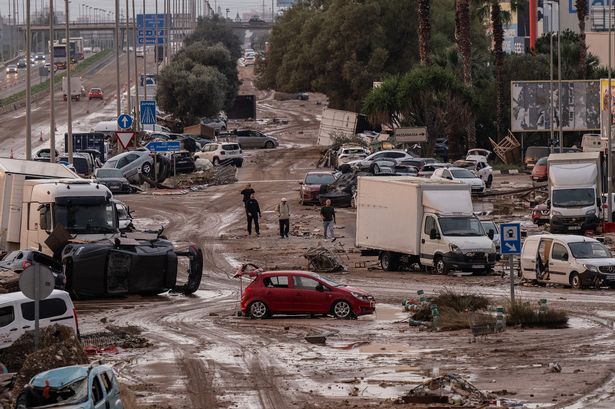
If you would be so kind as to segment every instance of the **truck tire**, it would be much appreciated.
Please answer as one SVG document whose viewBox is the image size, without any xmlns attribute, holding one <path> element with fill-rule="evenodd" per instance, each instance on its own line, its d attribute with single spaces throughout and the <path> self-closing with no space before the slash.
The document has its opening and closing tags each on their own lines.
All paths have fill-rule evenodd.
<svg viewBox="0 0 615 409">
<path fill-rule="evenodd" d="M 490 189 L 492 185 L 493 181 L 493 176 L 491 175 L 490 174 L 486 182 L 486 188 L 489 188 Z"/>
<path fill-rule="evenodd" d="M 399 266 L 399 255 L 389 252 L 382 252 L 379 257 L 379 259 L 382 269 L 386 271 L 396 271 Z"/>
<path fill-rule="evenodd" d="M 434 266 L 436 273 L 440 275 L 444 275 L 448 274 L 449 269 L 445 262 L 444 261 L 442 256 L 437 256 L 435 257 L 434 258 Z"/>
</svg>

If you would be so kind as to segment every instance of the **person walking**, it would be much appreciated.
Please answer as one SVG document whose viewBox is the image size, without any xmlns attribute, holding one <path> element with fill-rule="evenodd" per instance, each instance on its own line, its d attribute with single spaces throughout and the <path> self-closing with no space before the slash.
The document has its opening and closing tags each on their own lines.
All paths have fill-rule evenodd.
<svg viewBox="0 0 615 409">
<path fill-rule="evenodd" d="M 245 188 L 241 191 L 241 193 L 243 196 L 244 207 L 246 204 L 246 203 L 255 192 L 251 185 L 252 184 L 247 184 Z"/>
<path fill-rule="evenodd" d="M 254 223 L 255 231 L 257 236 L 261 235 L 260 234 L 259 219 L 262 216 L 258 201 L 255 198 L 254 193 L 252 193 L 247 201 L 246 200 L 245 206 L 247 218 L 247 226 L 248 234 L 251 235 L 252 233 L 252 223 Z"/>
<path fill-rule="evenodd" d="M 280 238 L 288 238 L 290 223 L 289 224 L 290 214 L 290 207 L 288 203 L 286 198 L 282 198 L 280 203 L 278 204 L 277 209 L 279 218 Z"/>
<path fill-rule="evenodd" d="M 321 209 L 321 216 L 323 221 L 324 239 L 332 238 L 332 242 L 336 240 L 334 233 L 335 217 L 335 209 L 331 204 L 331 200 L 327 199 L 324 206 Z"/>
</svg>

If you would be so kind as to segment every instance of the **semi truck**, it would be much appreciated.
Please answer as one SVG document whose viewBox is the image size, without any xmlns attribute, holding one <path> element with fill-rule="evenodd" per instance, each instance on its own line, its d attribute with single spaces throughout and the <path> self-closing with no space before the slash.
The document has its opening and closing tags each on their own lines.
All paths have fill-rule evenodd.
<svg viewBox="0 0 615 409">
<path fill-rule="evenodd" d="M 79 60 L 84 58 L 83 45 L 83 38 L 79 37 L 70 37 L 69 40 L 69 46 L 71 61 L 71 63 L 78 63 Z M 66 38 L 61 39 L 61 44 L 66 47 Z"/>
<path fill-rule="evenodd" d="M 549 189 L 549 204 L 550 232 L 555 233 L 572 233 L 590 230 L 595 230 L 598 226 L 602 217 L 602 206 L 603 164 L 601 152 L 578 152 L 574 153 L 558 153 L 550 154 L 547 161 L 549 169 L 548 185 Z"/>
<path fill-rule="evenodd" d="M 469 185 L 454 181 L 443 181 L 412 177 L 366 177 L 358 177 L 356 204 L 357 208 L 356 229 L 356 244 L 365 255 L 378 255 L 383 270 L 394 271 L 401 267 L 410 268 L 415 265 L 435 270 L 439 274 L 445 274 L 452 270 L 467 271 L 484 275 L 492 269 L 496 261 L 496 250 L 491 238 L 495 232 L 485 232 L 480 220 L 474 215 Z"/>
<path fill-rule="evenodd" d="M 190 243 L 184 251 L 177 251 L 172 243 L 159 232 L 120 232 L 120 210 L 110 191 L 103 185 L 80 178 L 68 169 L 59 164 L 0 158 L 0 253 L 19 249 L 41 251 L 60 262 L 67 280 L 66 289 L 74 296 L 80 298 L 114 296 L 133 293 L 152 294 L 173 290 L 191 294 L 199 288 L 202 274 L 202 250 Z M 179 257 L 188 257 L 188 277 L 186 283 L 177 285 Z"/>
<path fill-rule="evenodd" d="M 57 69 L 66 69 L 67 67 L 66 49 L 65 45 L 60 44 L 56 42 L 52 46 L 50 52 L 53 53 L 54 59 L 54 64 Z"/>
</svg>

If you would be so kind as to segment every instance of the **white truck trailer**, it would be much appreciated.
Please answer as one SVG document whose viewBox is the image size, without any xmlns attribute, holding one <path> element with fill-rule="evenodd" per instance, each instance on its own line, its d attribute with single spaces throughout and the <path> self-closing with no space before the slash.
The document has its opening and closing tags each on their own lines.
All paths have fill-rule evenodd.
<svg viewBox="0 0 615 409">
<path fill-rule="evenodd" d="M 437 273 L 444 274 L 451 270 L 469 271 L 479 274 L 484 274 L 490 271 L 496 262 L 496 250 L 492 241 L 484 230 L 480 221 L 473 213 L 470 189 L 468 185 L 451 181 L 441 181 L 412 177 L 358 177 L 357 201 L 356 245 L 369 254 L 378 254 L 382 268 L 391 271 L 403 266 L 409 267 L 414 264 L 434 268 Z"/>
<path fill-rule="evenodd" d="M 70 92 L 72 100 L 80 101 L 82 92 L 82 83 L 79 77 L 74 76 L 70 78 Z M 63 76 L 62 81 L 62 88 L 64 102 L 68 100 L 68 78 Z"/>
</svg>

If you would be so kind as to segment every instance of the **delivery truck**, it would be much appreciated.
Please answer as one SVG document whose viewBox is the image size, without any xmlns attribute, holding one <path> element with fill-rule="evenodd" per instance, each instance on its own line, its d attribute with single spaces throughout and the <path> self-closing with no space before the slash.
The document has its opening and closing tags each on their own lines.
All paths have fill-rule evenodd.
<svg viewBox="0 0 615 409">
<path fill-rule="evenodd" d="M 82 93 L 82 85 L 80 77 L 70 77 L 70 93 L 72 100 L 80 101 Z M 64 102 L 68 100 L 68 78 L 63 76 L 62 81 L 62 88 Z"/>
<path fill-rule="evenodd" d="M 445 274 L 452 270 L 468 271 L 478 274 L 486 274 L 492 269 L 496 261 L 496 250 L 491 238 L 495 232 L 486 232 L 478 218 L 473 213 L 470 186 L 454 181 L 443 181 L 412 177 L 367 177 L 358 177 L 357 195 L 356 244 L 364 254 L 378 254 L 382 269 L 392 271 L 402 267 L 408 268 L 415 264 L 435 271 L 439 274 Z"/>
<path fill-rule="evenodd" d="M 550 229 L 551 233 L 578 233 L 589 230 L 595 230 L 598 226 L 602 217 L 602 160 L 601 152 L 576 152 L 550 154 L 547 161 L 549 169 L 548 181 L 549 193 L 549 207 Z"/>
</svg>

